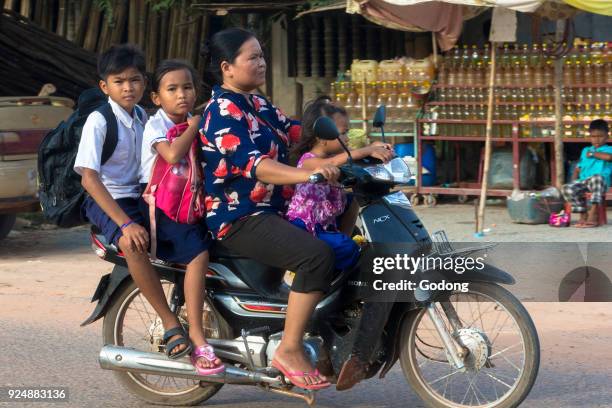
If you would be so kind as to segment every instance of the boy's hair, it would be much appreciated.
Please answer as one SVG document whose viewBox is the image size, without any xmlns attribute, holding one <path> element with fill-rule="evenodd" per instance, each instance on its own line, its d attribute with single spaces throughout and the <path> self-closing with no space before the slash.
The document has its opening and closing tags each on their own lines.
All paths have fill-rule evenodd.
<svg viewBox="0 0 612 408">
<path fill-rule="evenodd" d="M 347 111 L 342 107 L 331 102 L 331 98 L 326 95 L 322 95 L 311 101 L 306 104 L 301 123 L 301 135 L 298 144 L 292 149 L 291 156 L 291 162 L 295 164 L 303 154 L 312 149 L 317 142 L 317 138 L 314 132 L 314 124 L 319 117 L 326 116 L 330 117 L 336 114 L 347 116 Z"/>
<path fill-rule="evenodd" d="M 598 130 L 602 131 L 606 134 L 608 134 L 609 130 L 609 128 L 608 124 L 605 120 L 601 119 L 596 119 L 591 122 L 589 126 L 589 130 Z"/>
<path fill-rule="evenodd" d="M 131 67 L 136 68 L 143 76 L 146 76 L 146 67 L 144 54 L 138 47 L 132 44 L 123 44 L 119 45 L 114 45 L 100 55 L 98 59 L 97 67 L 99 77 L 105 82 L 109 75 L 113 75 L 118 74 Z"/>
<path fill-rule="evenodd" d="M 153 77 L 152 84 L 152 91 L 158 93 L 159 91 L 159 87 L 163 78 L 167 73 L 180 70 L 187 70 L 190 74 L 192 78 L 192 81 L 196 90 L 199 89 L 199 83 L 196 71 L 190 63 L 186 61 L 177 59 L 169 59 L 161 62 L 156 69 Z"/>
</svg>

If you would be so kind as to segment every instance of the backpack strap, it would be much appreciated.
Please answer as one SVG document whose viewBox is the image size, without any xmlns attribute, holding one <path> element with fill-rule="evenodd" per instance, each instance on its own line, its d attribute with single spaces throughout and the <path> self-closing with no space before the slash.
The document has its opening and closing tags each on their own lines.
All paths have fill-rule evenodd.
<svg viewBox="0 0 612 408">
<path fill-rule="evenodd" d="M 144 116 L 145 114 L 143 108 L 139 107 L 141 106 L 136 105 L 134 109 L 135 109 L 136 116 L 138 117 L 141 122 L 144 122 Z"/>
<path fill-rule="evenodd" d="M 101 165 L 105 164 L 109 160 L 113 153 L 117 145 L 118 141 L 118 129 L 117 120 L 113 112 L 110 104 L 108 102 L 95 110 L 102 114 L 106 122 L 107 129 L 101 157 Z"/>
</svg>

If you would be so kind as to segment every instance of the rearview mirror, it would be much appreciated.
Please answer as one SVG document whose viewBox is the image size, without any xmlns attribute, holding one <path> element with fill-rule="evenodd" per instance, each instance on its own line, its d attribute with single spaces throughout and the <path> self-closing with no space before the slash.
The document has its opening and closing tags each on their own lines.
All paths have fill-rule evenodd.
<svg viewBox="0 0 612 408">
<path fill-rule="evenodd" d="M 334 121 L 330 118 L 326 116 L 322 116 L 316 120 L 313 127 L 314 133 L 316 137 L 325 140 L 334 140 L 339 138 L 339 132 L 336 126 Z"/>
<path fill-rule="evenodd" d="M 386 119 L 386 109 L 385 105 L 380 105 L 377 109 L 374 116 L 373 122 L 373 126 L 379 128 L 384 126 Z"/>
</svg>

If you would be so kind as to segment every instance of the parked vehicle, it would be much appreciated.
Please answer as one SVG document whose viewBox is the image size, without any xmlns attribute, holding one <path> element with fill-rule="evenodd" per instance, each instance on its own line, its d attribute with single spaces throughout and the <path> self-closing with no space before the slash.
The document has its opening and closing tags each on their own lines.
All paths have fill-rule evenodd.
<svg viewBox="0 0 612 408">
<path fill-rule="evenodd" d="M 94 312 L 83 324 L 89 324 L 103 317 L 103 347 L 98 358 L 102 368 L 114 370 L 119 380 L 131 392 L 151 403 L 173 405 L 195 405 L 212 397 L 225 384 L 252 385 L 267 391 L 302 399 L 313 404 L 315 393 L 298 391 L 270 362 L 281 339 L 289 288 L 283 281 L 284 271 L 213 249 L 207 277 L 204 317 L 205 335 L 227 368 L 224 373 L 200 377 L 189 361 L 169 360 L 164 353 L 162 323 L 131 278 L 122 255 L 92 231 L 92 245 L 97 255 L 115 265 L 112 273 L 102 277 L 92 300 L 98 302 Z M 482 270 L 459 274 L 437 270 L 423 271 L 424 275 L 436 282 L 469 283 L 468 291 L 441 289 L 421 290 L 413 301 L 388 303 L 390 314 L 381 333 L 376 332 L 372 344 L 375 357 L 369 366 L 366 377 L 384 376 L 399 359 L 406 380 L 424 402 L 430 407 L 517 407 L 529 393 L 537 376 L 540 352 L 537 332 L 527 311 L 515 297 L 499 284 L 514 284 L 511 275 L 486 264 Z M 408 245 L 431 249 L 430 255 L 458 256 L 483 249 L 455 250 L 443 238 L 434 243 L 403 193 L 390 191 L 398 179 L 384 165 L 349 163 L 341 167 L 343 185 L 351 187 L 360 205 L 360 224 L 367 241 L 377 243 L 362 247 L 361 260 L 382 255 L 377 244 Z M 373 271 L 371 262 L 360 262 L 354 267 L 337 273 L 328 292 L 316 309 L 304 338 L 304 347 L 311 360 L 331 379 L 336 377 L 350 353 L 366 308 L 372 305 L 363 284 Z M 170 304 L 183 324 L 187 325 L 182 287 L 184 267 L 155 262 Z M 321 120 L 315 130 L 319 136 L 329 139 L 339 137 L 333 122 Z"/>
<path fill-rule="evenodd" d="M 72 112 L 73 101 L 67 98 L 53 97 L 23 96 L 25 97 L 0 97 L 0 177 L 1 181 L 0 186 L 0 239 L 6 238 L 15 223 L 17 213 L 38 210 L 37 161 L 38 146 L 45 134 L 54 128 Z"/>
</svg>

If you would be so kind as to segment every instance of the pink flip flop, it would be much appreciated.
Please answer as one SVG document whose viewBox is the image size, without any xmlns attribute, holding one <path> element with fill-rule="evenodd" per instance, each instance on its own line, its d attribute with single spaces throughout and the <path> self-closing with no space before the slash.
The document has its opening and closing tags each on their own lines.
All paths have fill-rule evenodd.
<svg viewBox="0 0 612 408">
<path fill-rule="evenodd" d="M 318 390 L 329 387 L 331 385 L 328 381 L 316 384 L 305 384 L 304 382 L 300 382 L 294 381 L 294 378 L 299 377 L 303 378 L 308 376 L 319 377 L 321 372 L 317 369 L 313 372 L 305 372 L 297 371 L 291 372 L 289 371 L 277 361 L 273 359 L 271 363 L 271 366 L 279 370 L 284 376 L 288 378 L 291 383 L 297 387 L 308 390 Z"/>
<path fill-rule="evenodd" d="M 191 361 L 199 375 L 211 375 L 220 373 L 225 370 L 225 366 L 222 364 L 218 366 L 210 368 L 202 368 L 197 364 L 197 360 L 202 357 L 211 363 L 213 363 L 219 358 L 215 355 L 213 347 L 207 344 L 195 348 L 192 352 L 190 357 Z"/>
</svg>

